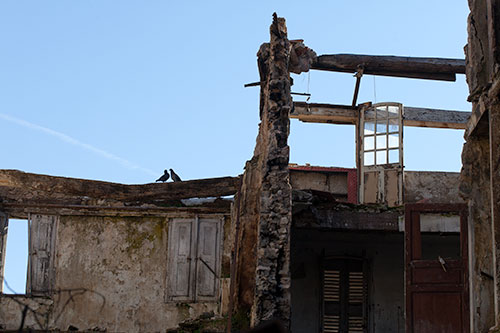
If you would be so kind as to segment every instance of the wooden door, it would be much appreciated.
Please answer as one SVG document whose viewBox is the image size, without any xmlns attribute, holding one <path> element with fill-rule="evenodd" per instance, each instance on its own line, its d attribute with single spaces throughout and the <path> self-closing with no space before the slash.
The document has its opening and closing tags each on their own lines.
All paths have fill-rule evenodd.
<svg viewBox="0 0 500 333">
<path fill-rule="evenodd" d="M 466 205 L 461 204 L 406 204 L 405 209 L 405 249 L 406 319 L 406 332 L 446 333 L 469 332 L 468 282 L 467 229 L 466 223 L 467 215 Z M 422 223 L 424 216 L 427 221 L 429 216 L 442 216 L 441 225 L 436 224 L 430 228 Z M 457 216 L 456 231 L 446 225 L 446 221 L 452 217 Z"/>
</svg>

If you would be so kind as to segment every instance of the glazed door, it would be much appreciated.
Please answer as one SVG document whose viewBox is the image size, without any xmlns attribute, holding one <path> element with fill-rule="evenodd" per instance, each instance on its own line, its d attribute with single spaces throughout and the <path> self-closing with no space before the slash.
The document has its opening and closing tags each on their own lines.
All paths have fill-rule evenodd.
<svg viewBox="0 0 500 333">
<path fill-rule="evenodd" d="M 466 224 L 467 214 L 466 206 L 461 204 L 406 204 L 405 209 L 405 249 L 406 319 L 406 332 L 446 333 L 469 332 L 467 249 L 467 228 Z"/>
</svg>

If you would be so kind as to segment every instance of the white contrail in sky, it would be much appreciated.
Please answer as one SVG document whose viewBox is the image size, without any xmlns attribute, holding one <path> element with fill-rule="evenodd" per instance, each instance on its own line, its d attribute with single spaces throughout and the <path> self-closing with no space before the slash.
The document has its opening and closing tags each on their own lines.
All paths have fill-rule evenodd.
<svg viewBox="0 0 500 333">
<path fill-rule="evenodd" d="M 13 123 L 15 123 L 24 127 L 39 131 L 57 138 L 67 143 L 80 147 L 84 149 L 92 152 L 103 157 L 117 162 L 123 166 L 129 169 L 142 171 L 150 175 L 154 176 L 158 175 L 154 171 L 144 168 L 129 161 L 125 159 L 103 150 L 95 147 L 91 145 L 81 142 L 76 139 L 65 134 L 42 126 L 33 123 L 14 117 L 4 114 L 0 113 L 0 118 L 2 118 Z"/>
</svg>

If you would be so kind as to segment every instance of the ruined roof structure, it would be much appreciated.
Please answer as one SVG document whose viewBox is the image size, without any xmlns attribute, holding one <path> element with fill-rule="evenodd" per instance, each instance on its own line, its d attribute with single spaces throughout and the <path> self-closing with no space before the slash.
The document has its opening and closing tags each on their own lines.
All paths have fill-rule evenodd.
<svg viewBox="0 0 500 333">
<path fill-rule="evenodd" d="M 9 219 L 29 220 L 29 259 L 27 289 L 25 295 L 0 294 L 0 330 L 216 332 L 265 331 L 267 324 L 275 330 L 298 332 L 488 332 L 493 326 L 498 332 L 500 273 L 498 211 L 500 204 L 499 169 L 499 60 L 498 47 L 500 3 L 496 0 L 471 0 L 466 60 L 358 55 L 318 55 L 301 40 L 288 40 L 285 19 L 274 14 L 270 30 L 270 40 L 257 50 L 260 94 L 260 123 L 253 156 L 246 162 L 244 174 L 238 176 L 154 184 L 130 185 L 27 173 L 16 170 L 0 170 L 0 272 L 2 276 Z M 360 80 L 366 74 L 430 80 L 453 81 L 457 75 L 466 73 L 473 112 L 430 109 L 396 103 L 356 103 Z M 288 139 L 291 120 L 350 125 L 356 128 L 356 168 L 290 164 Z M 403 156 L 403 126 L 465 129 L 466 142 L 462 156 L 463 168 L 461 173 L 404 170 Z M 300 74 L 312 69 L 356 73 L 352 106 L 298 102 L 292 100 L 290 72 Z"/>
</svg>

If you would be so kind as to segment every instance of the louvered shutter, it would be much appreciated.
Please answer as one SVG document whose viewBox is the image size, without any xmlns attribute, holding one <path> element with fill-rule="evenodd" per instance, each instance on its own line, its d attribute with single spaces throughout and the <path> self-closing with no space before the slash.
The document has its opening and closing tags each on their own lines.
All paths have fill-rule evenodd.
<svg viewBox="0 0 500 333">
<path fill-rule="evenodd" d="M 30 216 L 29 227 L 29 265 L 28 286 L 27 290 L 33 295 L 47 295 L 53 288 L 54 280 L 55 276 L 54 271 L 54 256 L 57 216 L 34 214 Z"/>
<path fill-rule="evenodd" d="M 366 303 L 366 289 L 364 275 L 361 263 L 351 262 L 349 266 L 348 277 L 348 332 L 365 332 L 365 317 L 364 315 Z"/>
<path fill-rule="evenodd" d="M 193 292 L 192 287 L 194 279 L 194 260 L 192 260 L 194 231 L 194 219 L 172 219 L 169 224 L 168 256 L 167 289 L 167 301 L 186 300 L 192 300 L 193 296 Z"/>
<path fill-rule="evenodd" d="M 340 332 L 340 322 L 341 306 L 340 297 L 341 299 L 340 290 L 340 274 L 341 272 L 340 267 L 336 267 L 332 265 L 328 265 L 331 267 L 325 267 L 324 271 L 323 282 L 323 332 Z"/>
<path fill-rule="evenodd" d="M 0 213 L 0 292 L 1 290 L 2 292 L 5 261 L 6 247 L 7 238 L 8 226 L 8 219 L 7 215 L 1 212 Z"/>
<path fill-rule="evenodd" d="M 367 282 L 364 271 L 363 261 L 355 259 L 329 259 L 324 261 L 323 278 L 323 332 L 333 333 L 358 332 L 366 332 L 367 322 L 366 308 L 367 304 Z"/>
<path fill-rule="evenodd" d="M 216 219 L 200 219 L 198 223 L 198 232 L 197 253 L 198 257 L 197 268 L 197 276 L 196 295 L 198 300 L 213 300 L 217 295 L 219 279 L 218 280 L 219 270 L 219 254 L 220 250 L 219 246 L 220 242 L 220 221 Z"/>
</svg>

